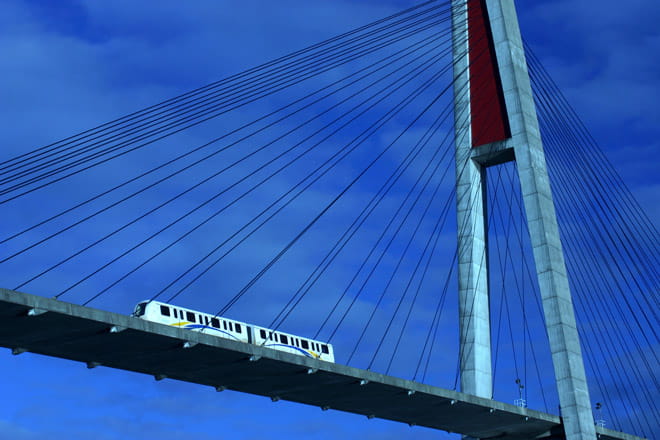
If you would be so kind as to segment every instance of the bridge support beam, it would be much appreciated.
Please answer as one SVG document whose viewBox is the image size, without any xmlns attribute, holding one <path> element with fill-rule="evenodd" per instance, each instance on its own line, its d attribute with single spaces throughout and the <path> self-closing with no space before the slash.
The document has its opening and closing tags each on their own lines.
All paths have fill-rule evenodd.
<svg viewBox="0 0 660 440">
<path fill-rule="evenodd" d="M 460 56 L 467 51 L 468 32 L 467 7 L 464 3 L 453 7 L 454 94 L 455 108 L 454 114 L 456 150 L 455 154 L 456 170 L 457 221 L 458 241 L 459 318 L 461 379 L 461 388 L 462 392 L 481 397 L 492 398 L 492 381 L 488 275 L 486 196 L 486 169 L 471 158 L 472 142 L 470 100 L 469 57 Z"/>
<path fill-rule="evenodd" d="M 491 377 L 488 301 L 487 266 L 487 227 L 484 201 L 486 168 L 511 160 L 516 160 L 547 328 L 565 433 L 567 440 L 595 440 L 596 433 L 560 236 L 531 87 L 517 17 L 513 0 L 467 0 L 455 0 L 453 13 L 455 69 L 455 100 L 459 261 L 459 293 L 461 337 L 461 391 L 483 397 L 490 397 Z M 503 109 L 502 121 L 497 121 L 499 108 Z M 488 62 L 495 73 L 488 74 Z M 496 81 L 496 87 L 489 86 L 489 81 Z M 483 45 L 484 36 L 490 40 Z M 489 127 L 492 120 L 496 129 Z"/>
<path fill-rule="evenodd" d="M 461 391 L 480 397 L 492 398 L 491 344 L 490 335 L 487 234 L 485 173 L 486 169 L 457 150 L 457 173 L 461 174 L 457 181 L 457 219 L 459 231 L 458 253 L 459 287 L 460 356 L 461 364 Z"/>
</svg>

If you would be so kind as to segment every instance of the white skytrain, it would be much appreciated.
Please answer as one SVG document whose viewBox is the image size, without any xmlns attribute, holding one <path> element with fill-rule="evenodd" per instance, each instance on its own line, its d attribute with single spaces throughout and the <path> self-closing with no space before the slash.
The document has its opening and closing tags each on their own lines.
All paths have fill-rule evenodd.
<svg viewBox="0 0 660 440">
<path fill-rule="evenodd" d="M 133 315 L 142 319 L 163 324 L 195 331 L 202 331 L 206 334 L 242 342 L 266 347 L 286 352 L 331 362 L 334 362 L 334 352 L 331 344 L 261 327 L 176 306 L 156 301 L 142 301 L 136 305 Z"/>
</svg>

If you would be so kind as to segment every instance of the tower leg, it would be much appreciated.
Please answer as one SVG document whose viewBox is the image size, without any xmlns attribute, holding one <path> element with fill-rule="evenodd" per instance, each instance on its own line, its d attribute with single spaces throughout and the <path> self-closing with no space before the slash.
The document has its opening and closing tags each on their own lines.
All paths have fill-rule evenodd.
<svg viewBox="0 0 660 440">
<path fill-rule="evenodd" d="M 460 348 L 460 365 L 461 391 L 487 399 L 492 397 L 491 344 L 490 339 L 488 276 L 487 232 L 485 195 L 486 191 L 486 169 L 471 158 L 472 134 L 470 128 L 469 57 L 460 56 L 467 52 L 467 5 L 454 6 L 453 15 L 453 47 L 455 63 L 454 71 L 455 127 L 456 151 L 456 187 L 457 209 Z"/>
<path fill-rule="evenodd" d="M 561 408 L 561 413 L 567 440 L 596 440 L 596 433 L 574 312 L 554 205 L 528 72 L 515 7 L 513 1 L 499 0 L 486 0 L 497 56 L 511 128 L 513 148 L 517 165 L 546 323 Z"/>
</svg>

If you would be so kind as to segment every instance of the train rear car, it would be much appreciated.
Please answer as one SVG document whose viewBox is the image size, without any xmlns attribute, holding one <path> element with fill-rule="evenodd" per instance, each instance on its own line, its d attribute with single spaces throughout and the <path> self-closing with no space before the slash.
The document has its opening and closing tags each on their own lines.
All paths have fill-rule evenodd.
<svg viewBox="0 0 660 440">
<path fill-rule="evenodd" d="M 334 351 L 332 345 L 327 343 L 268 329 L 259 327 L 253 327 L 254 333 L 254 344 L 260 345 L 277 350 L 305 356 L 330 362 L 334 362 Z"/>
</svg>

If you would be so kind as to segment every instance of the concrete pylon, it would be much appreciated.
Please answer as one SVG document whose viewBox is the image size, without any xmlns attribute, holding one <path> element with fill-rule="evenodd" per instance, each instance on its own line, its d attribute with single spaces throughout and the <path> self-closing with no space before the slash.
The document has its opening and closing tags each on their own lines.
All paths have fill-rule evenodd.
<svg viewBox="0 0 660 440">
<path fill-rule="evenodd" d="M 567 440 L 596 440 L 596 433 L 566 269 L 536 112 L 514 2 L 508 0 L 453 0 L 453 47 L 455 60 L 454 75 L 458 239 L 461 391 L 488 399 L 492 397 L 491 355 L 488 300 L 488 246 L 485 189 L 487 168 L 515 160 L 517 165 L 546 323 L 561 408 L 561 415 Z"/>
<path fill-rule="evenodd" d="M 486 196 L 486 168 L 476 161 L 471 160 L 472 133 L 471 128 L 471 105 L 469 56 L 460 56 L 468 51 L 468 34 L 467 5 L 454 6 L 453 13 L 454 88 L 454 101 L 456 182 L 457 206 L 459 297 L 461 383 L 461 391 L 481 397 L 492 398 L 491 352 L 488 289 L 488 274 Z"/>
</svg>

